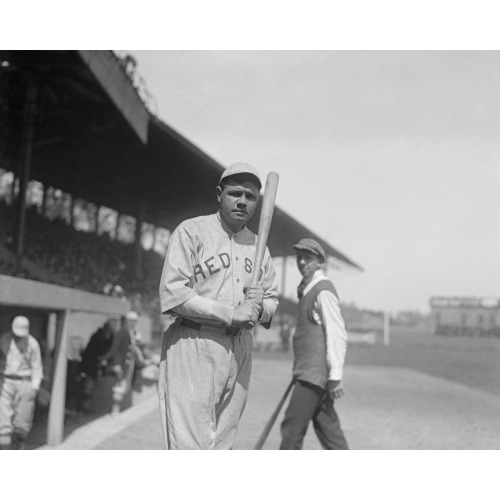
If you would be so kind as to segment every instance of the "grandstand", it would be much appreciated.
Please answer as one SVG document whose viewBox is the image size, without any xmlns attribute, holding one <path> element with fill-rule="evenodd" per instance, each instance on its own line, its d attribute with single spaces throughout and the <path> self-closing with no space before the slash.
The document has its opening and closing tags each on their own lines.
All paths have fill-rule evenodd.
<svg viewBox="0 0 500 500">
<path fill-rule="evenodd" d="M 49 353 L 43 353 L 51 368 L 46 370 L 47 386 L 51 393 L 48 432 L 53 445 L 62 439 L 67 349 L 71 337 L 77 336 L 85 343 L 103 318 L 119 316 L 132 307 L 140 313 L 145 326 L 150 326 L 152 342 L 162 329 L 158 304 L 157 289 L 169 233 L 185 218 L 213 212 L 216 208 L 214 190 L 224 168 L 149 111 L 151 97 L 131 60 L 110 51 L 0 51 L 0 276 L 3 289 L 0 294 L 1 327 L 5 329 L 12 314 L 22 312 L 36 321 L 42 346 L 52 345 Z M 321 242 L 334 269 L 362 270 L 360 266 L 276 206 L 268 247 L 275 258 L 285 258 L 292 253 L 291 245 L 301 237 L 312 237 Z M 260 211 L 259 207 L 249 227 L 256 232 Z M 286 280 L 282 273 L 282 290 Z"/>
<path fill-rule="evenodd" d="M 434 327 L 434 334 L 442 336 L 490 337 L 495 337 L 500 338 L 500 299 L 489 297 L 432 297 L 430 301 L 432 319 Z"/>
</svg>

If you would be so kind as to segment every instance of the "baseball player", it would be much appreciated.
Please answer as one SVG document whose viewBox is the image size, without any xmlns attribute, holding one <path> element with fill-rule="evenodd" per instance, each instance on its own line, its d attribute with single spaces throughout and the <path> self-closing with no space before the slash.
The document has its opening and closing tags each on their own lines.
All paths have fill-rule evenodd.
<svg viewBox="0 0 500 500">
<path fill-rule="evenodd" d="M 23 449 L 28 435 L 32 427 L 37 395 L 43 378 L 43 373 L 41 353 L 38 341 L 29 334 L 30 324 L 28 318 L 21 316 L 16 316 L 11 325 L 11 332 L 5 334 L 0 337 L 0 449 Z"/>
<path fill-rule="evenodd" d="M 324 250 L 317 241 L 307 238 L 292 246 L 296 250 L 298 268 L 303 278 L 298 289 L 299 303 L 296 329 L 293 340 L 294 364 L 293 368 L 294 388 L 281 428 L 282 441 L 279 449 L 302 449 L 303 440 L 311 419 L 323 449 L 349 449 L 334 407 L 334 400 L 343 396 L 343 367 L 346 353 L 347 337 L 344 322 L 341 315 L 338 296 L 333 284 L 325 275 L 323 269 L 326 258 Z"/>
<path fill-rule="evenodd" d="M 176 319 L 163 335 L 159 382 L 160 410 L 165 441 L 168 449 L 231 449 L 236 436 L 237 426 L 246 402 L 250 378 L 253 345 L 252 330 L 257 321 L 268 329 L 278 304 L 276 275 L 269 252 L 266 248 L 258 286 L 250 287 L 257 236 L 246 227 L 255 210 L 262 185 L 257 170 L 246 163 L 235 163 L 225 170 L 216 189 L 219 208 L 218 213 L 186 220 L 177 227 L 170 238 L 160 284 L 161 313 L 173 315 Z"/>
</svg>

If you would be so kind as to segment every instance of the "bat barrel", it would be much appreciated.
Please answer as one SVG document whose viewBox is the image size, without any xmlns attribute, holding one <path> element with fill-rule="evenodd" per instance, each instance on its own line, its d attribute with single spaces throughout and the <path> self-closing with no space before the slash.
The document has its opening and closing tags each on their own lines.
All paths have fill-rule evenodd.
<svg viewBox="0 0 500 500">
<path fill-rule="evenodd" d="M 268 237 L 273 215 L 275 201 L 279 180 L 279 174 L 275 172 L 270 172 L 267 176 L 265 189 L 260 216 L 257 240 L 254 266 L 251 283 L 253 287 L 257 285 Z"/>
</svg>

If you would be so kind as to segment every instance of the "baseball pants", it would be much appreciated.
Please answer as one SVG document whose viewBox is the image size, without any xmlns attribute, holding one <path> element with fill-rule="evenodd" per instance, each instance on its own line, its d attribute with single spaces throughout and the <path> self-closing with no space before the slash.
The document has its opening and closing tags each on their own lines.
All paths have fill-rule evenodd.
<svg viewBox="0 0 500 500">
<path fill-rule="evenodd" d="M 32 427 L 36 398 L 36 392 L 32 390 L 32 385 L 31 380 L 15 380 L 1 377 L 0 380 L 0 436 L 4 441 L 14 436 L 23 441 L 26 439 Z"/>
<path fill-rule="evenodd" d="M 253 340 L 249 333 L 234 337 L 222 333 L 193 330 L 174 322 L 163 335 L 159 379 L 159 397 L 162 426 L 167 449 L 178 450 L 195 449 L 232 449 L 236 437 L 237 427 L 247 400 L 251 369 Z"/>
<path fill-rule="evenodd" d="M 348 450 L 348 445 L 340 425 L 339 419 L 334 407 L 334 402 L 323 388 L 298 380 L 295 384 L 290 401 L 281 426 L 281 432 L 282 440 L 280 450 L 298 450 L 302 449 L 304 438 L 310 421 L 312 420 L 315 432 L 323 448 L 327 450 Z"/>
</svg>

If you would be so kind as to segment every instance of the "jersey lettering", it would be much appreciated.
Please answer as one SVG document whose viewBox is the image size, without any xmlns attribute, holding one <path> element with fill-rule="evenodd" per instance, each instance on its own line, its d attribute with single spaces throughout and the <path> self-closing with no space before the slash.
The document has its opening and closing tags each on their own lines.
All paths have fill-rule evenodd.
<svg viewBox="0 0 500 500">
<path fill-rule="evenodd" d="M 230 266 L 230 258 L 228 254 L 224 252 L 218 254 L 219 258 L 224 269 L 228 269 Z M 224 257 L 228 258 L 227 259 L 226 263 L 223 258 Z"/>
<path fill-rule="evenodd" d="M 204 278 L 202 279 L 206 279 L 206 277 L 204 273 L 200 264 L 196 264 L 194 268 L 194 278 L 197 283 L 198 281 L 197 276 L 200 275 Z"/>
<path fill-rule="evenodd" d="M 204 272 L 201 264 L 195 264 L 193 271 L 193 275 L 196 283 L 198 283 L 198 276 L 202 277 L 203 279 L 207 279 L 208 274 L 211 276 L 219 272 L 222 268 L 227 269 L 230 267 L 230 257 L 228 253 L 223 252 L 218 254 L 219 259 L 222 267 L 215 267 L 215 257 L 213 256 L 209 258 L 203 262 L 207 270 L 207 276 Z"/>
<path fill-rule="evenodd" d="M 210 258 L 204 261 L 205 266 L 207 267 L 208 271 L 210 274 L 211 275 L 215 274 L 220 271 L 220 268 L 218 268 L 214 270 L 213 268 L 215 267 L 213 263 L 210 264 L 209 262 L 215 260 L 215 257 L 210 257 Z"/>
<path fill-rule="evenodd" d="M 251 274 L 252 272 L 252 262 L 249 258 L 245 258 L 245 269 L 248 274 Z"/>
</svg>

